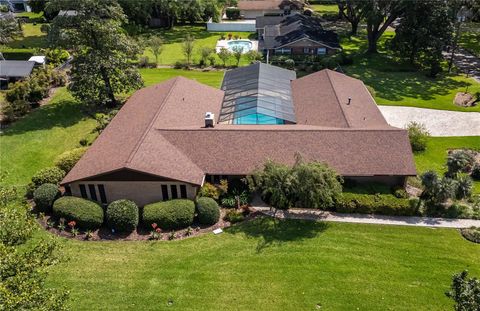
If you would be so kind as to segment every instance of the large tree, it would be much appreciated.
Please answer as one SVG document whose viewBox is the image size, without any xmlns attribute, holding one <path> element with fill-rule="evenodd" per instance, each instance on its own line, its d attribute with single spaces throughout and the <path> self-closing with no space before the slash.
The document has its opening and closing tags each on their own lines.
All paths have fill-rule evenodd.
<svg viewBox="0 0 480 311">
<path fill-rule="evenodd" d="M 405 13 L 399 25 L 396 30 L 396 34 L 392 41 L 392 49 L 401 56 L 409 59 L 410 63 L 430 69 L 430 76 L 434 77 L 440 70 L 440 63 L 443 59 L 442 52 L 443 48 L 451 39 L 453 31 L 453 27 L 451 21 L 448 17 L 448 7 L 446 2 L 441 0 L 426 0 L 422 1 L 415 1 L 405 8 Z"/>
<path fill-rule="evenodd" d="M 140 75 L 134 64 L 140 51 L 138 45 L 126 35 L 120 25 L 127 20 L 116 0 L 52 0 L 47 8 L 51 10 L 65 10 L 74 9 L 77 13 L 73 16 L 57 16 L 53 21 L 49 36 L 52 43 L 57 46 L 71 49 L 73 58 L 71 73 L 71 82 L 69 88 L 75 97 L 89 104 L 115 106 L 117 102 L 115 96 L 138 88 L 143 85 Z"/>
<path fill-rule="evenodd" d="M 364 12 L 361 0 L 337 0 L 340 16 L 346 19 L 351 25 L 351 30 L 350 35 L 356 35 L 358 31 L 358 26 L 360 22 L 364 15 Z"/>
<path fill-rule="evenodd" d="M 12 13 L 8 13 L 4 14 L 0 14 L 0 45 L 5 44 L 9 42 L 17 37 L 22 35 L 22 31 L 20 27 L 19 22 L 17 21 Z"/>
<path fill-rule="evenodd" d="M 362 0 L 361 5 L 367 24 L 368 53 L 377 53 L 377 43 L 381 36 L 392 23 L 392 22 L 403 14 L 405 8 L 410 2 L 402 0 Z"/>
</svg>

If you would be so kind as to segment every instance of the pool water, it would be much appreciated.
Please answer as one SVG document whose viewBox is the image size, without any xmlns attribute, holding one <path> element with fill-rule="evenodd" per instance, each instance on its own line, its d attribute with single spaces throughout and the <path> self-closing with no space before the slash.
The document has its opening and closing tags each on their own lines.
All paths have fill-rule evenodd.
<svg viewBox="0 0 480 311">
<path fill-rule="evenodd" d="M 252 114 L 235 118 L 233 121 L 233 124 L 242 125 L 251 125 L 255 124 L 264 125 L 272 125 L 285 124 L 284 120 L 272 117 L 262 114 L 256 113 L 258 114 Z"/>
<path fill-rule="evenodd" d="M 233 51 L 235 47 L 238 47 L 243 48 L 243 53 L 245 53 L 251 50 L 253 45 L 252 46 L 252 42 L 248 40 L 233 40 L 227 42 L 227 46 L 230 51 Z"/>
</svg>

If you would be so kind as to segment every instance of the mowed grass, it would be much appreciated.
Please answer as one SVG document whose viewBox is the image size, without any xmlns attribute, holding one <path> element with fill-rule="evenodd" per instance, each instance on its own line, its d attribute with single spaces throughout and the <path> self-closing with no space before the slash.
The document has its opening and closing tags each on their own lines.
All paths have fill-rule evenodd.
<svg viewBox="0 0 480 311">
<path fill-rule="evenodd" d="M 375 99 L 378 105 L 406 106 L 435 109 L 472 112 L 470 111 L 480 112 L 480 106 L 466 108 L 457 106 L 453 102 L 456 93 L 468 91 L 473 94 L 480 91 L 480 84 L 473 79 L 460 75 L 442 73 L 435 79 L 428 77 L 425 72 L 421 72 L 404 62 L 393 56 L 391 51 L 386 46 L 386 42 L 394 37 L 394 31 L 386 31 L 379 42 L 379 53 L 375 55 L 364 54 L 367 45 L 365 34 L 361 31 L 359 37 L 342 38 L 341 43 L 344 50 L 349 53 L 353 53 L 354 64 L 342 67 L 346 74 L 360 79 L 375 90 Z"/>
<path fill-rule="evenodd" d="M 194 43 L 193 62 L 197 64 L 200 62 L 201 56 L 200 52 L 202 47 L 208 47 L 214 50 L 218 41 L 221 37 L 223 33 L 224 38 L 228 38 L 228 34 L 232 34 L 233 37 L 238 36 L 243 39 L 253 38 L 255 34 L 248 32 L 228 32 L 220 33 L 207 31 L 204 26 L 176 26 L 171 29 L 165 30 L 150 30 L 148 35 L 153 35 L 161 37 L 164 41 L 163 50 L 159 58 L 158 63 L 161 65 L 173 65 L 177 62 L 184 62 L 186 58 L 183 52 L 182 44 L 185 38 L 189 35 L 195 39 Z M 155 58 L 151 51 L 147 48 L 143 55 L 148 56 L 150 62 L 154 62 Z M 227 65 L 236 65 L 236 60 L 232 57 L 227 61 Z M 245 65 L 249 63 L 246 58 L 242 57 L 240 65 Z M 221 60 L 216 56 L 216 64 L 222 64 Z"/>
<path fill-rule="evenodd" d="M 338 7 L 338 5 L 334 4 L 313 4 L 309 6 L 316 12 L 321 14 L 330 13 L 337 13 L 339 12 Z"/>
<path fill-rule="evenodd" d="M 478 57 L 480 57 L 480 23 L 471 22 L 466 24 L 462 27 L 461 32 L 461 36 L 459 42 L 460 45 L 472 53 L 473 53 Z"/>
<path fill-rule="evenodd" d="M 64 151 L 77 147 L 80 140 L 89 134 L 95 126 L 96 122 L 82 113 L 80 104 L 72 99 L 67 90 L 63 88 L 58 90 L 49 104 L 37 109 L 4 130 L 0 137 L 0 170 L 2 178 L 0 183 L 19 186 L 26 185 L 30 180 L 32 175 L 39 169 L 53 165 L 55 158 Z"/>
<path fill-rule="evenodd" d="M 224 71 L 209 71 L 187 70 L 181 70 L 166 68 L 161 68 L 157 69 L 140 69 L 140 72 L 144 80 L 145 85 L 147 86 L 167 80 L 173 78 L 177 76 L 181 76 L 198 81 L 198 82 L 214 87 L 219 88 L 223 79 Z"/>
<path fill-rule="evenodd" d="M 8 44 L 8 48 L 19 49 L 27 49 L 46 48 L 48 43 L 46 34 L 41 31 L 41 24 L 25 23 L 22 25 L 23 37 L 18 38 Z"/>
<path fill-rule="evenodd" d="M 476 136 L 469 137 L 429 137 L 426 151 L 415 154 L 415 160 L 417 171 L 419 175 L 428 170 L 433 170 L 441 174 L 445 173 L 447 170 L 446 163 L 449 150 L 460 149 L 471 149 L 480 151 L 480 137 Z M 474 181 L 474 193 L 480 193 L 480 181 Z"/>
<path fill-rule="evenodd" d="M 480 246 L 464 240 L 456 230 L 393 226 L 327 223 L 304 221 L 273 221 L 269 219 L 259 219 L 226 230 L 222 235 L 209 234 L 180 241 L 166 242 L 113 241 L 93 242 L 61 240 L 64 247 L 62 251 L 70 260 L 61 264 L 51 271 L 47 284 L 52 287 L 64 287 L 70 290 L 72 310 L 295 310 L 435 310 L 450 310 L 453 303 L 443 294 L 449 287 L 452 274 L 468 268 L 472 276 L 480 276 Z"/>
</svg>

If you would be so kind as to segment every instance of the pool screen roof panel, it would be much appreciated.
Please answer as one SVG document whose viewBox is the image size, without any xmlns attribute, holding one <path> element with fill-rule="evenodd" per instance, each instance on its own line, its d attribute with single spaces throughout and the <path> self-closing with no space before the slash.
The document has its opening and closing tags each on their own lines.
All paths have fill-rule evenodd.
<svg viewBox="0 0 480 311">
<path fill-rule="evenodd" d="M 229 121 L 244 115 L 242 111 L 247 110 L 249 113 L 256 112 L 272 117 L 295 123 L 296 121 L 292 100 L 291 81 L 296 79 L 296 72 L 262 63 L 258 63 L 247 67 L 240 68 L 226 72 L 223 81 L 221 89 L 225 92 L 222 108 L 220 112 L 220 122 Z"/>
</svg>

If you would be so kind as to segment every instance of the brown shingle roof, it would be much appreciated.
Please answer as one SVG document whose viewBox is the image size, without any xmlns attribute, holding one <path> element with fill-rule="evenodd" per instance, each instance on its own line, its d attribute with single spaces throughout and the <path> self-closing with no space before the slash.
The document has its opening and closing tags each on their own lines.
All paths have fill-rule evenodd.
<svg viewBox="0 0 480 311">
<path fill-rule="evenodd" d="M 112 121 L 61 183 L 65 184 L 122 169 L 128 169 L 179 181 L 200 185 L 205 174 L 238 175 L 248 174 L 269 159 L 292 165 L 296 152 L 302 154 L 305 160 L 325 161 L 344 176 L 396 175 L 407 176 L 416 174 L 413 158 L 406 130 L 391 127 L 386 123 L 370 95 L 361 81 L 332 71 L 324 70 L 292 82 L 293 100 L 297 116 L 297 124 L 287 125 L 216 125 L 214 129 L 203 129 L 205 111 L 213 112 L 218 118 L 224 95 L 223 91 L 180 77 L 137 91 L 127 102 Z M 346 105 L 348 97 L 352 97 L 351 105 Z"/>
</svg>

